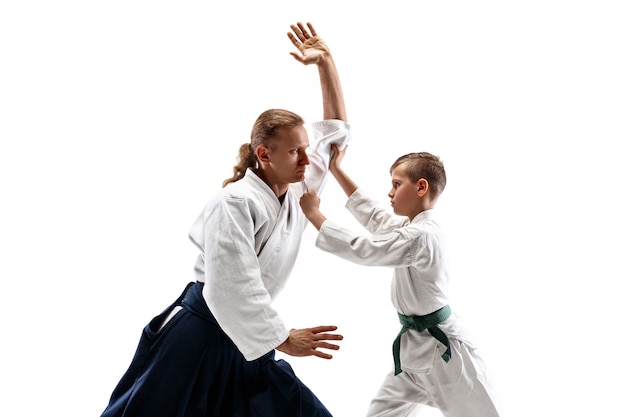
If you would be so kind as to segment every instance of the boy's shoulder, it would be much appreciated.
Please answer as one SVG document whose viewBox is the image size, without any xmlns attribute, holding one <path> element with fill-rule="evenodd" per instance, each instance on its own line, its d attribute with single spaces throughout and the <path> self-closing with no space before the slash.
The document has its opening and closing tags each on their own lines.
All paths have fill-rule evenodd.
<svg viewBox="0 0 626 417">
<path fill-rule="evenodd" d="M 430 210 L 420 213 L 408 223 L 403 226 L 403 229 L 406 229 L 408 233 L 414 234 L 416 238 L 419 237 L 424 237 L 431 236 L 440 239 L 443 233 L 434 213 Z"/>
</svg>

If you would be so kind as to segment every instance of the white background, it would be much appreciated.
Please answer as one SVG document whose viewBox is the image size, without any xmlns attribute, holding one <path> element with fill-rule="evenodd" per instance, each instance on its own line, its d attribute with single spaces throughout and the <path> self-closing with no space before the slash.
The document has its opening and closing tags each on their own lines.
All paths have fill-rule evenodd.
<svg viewBox="0 0 626 417">
<path fill-rule="evenodd" d="M 299 65 L 288 53 L 294 49 L 286 35 L 292 22 L 311 21 L 331 48 L 340 71 L 354 137 L 344 164 L 360 185 L 385 202 L 389 186 L 388 167 L 402 153 L 425 150 L 440 155 L 448 167 L 448 186 L 438 205 L 452 252 L 453 308 L 466 320 L 488 363 L 509 416 L 571 416 L 616 415 L 622 408 L 624 364 L 623 303 L 625 212 L 623 193 L 626 95 L 625 14 L 620 1 L 319 1 L 211 2 L 189 1 L 4 1 L 0 7 L 0 310 L 2 319 L 0 416 L 98 416 L 131 359 L 143 325 L 175 299 L 191 276 L 196 252 L 186 233 L 208 199 L 230 175 L 239 145 L 247 141 L 254 118 L 266 108 L 281 107 L 298 112 L 310 123 L 323 117 L 316 68 Z M 315 230 L 309 227 L 292 280 L 275 305 L 290 328 L 336 323 L 345 338 L 333 360 L 289 358 L 294 369 L 336 416 L 361 416 L 391 364 L 391 344 L 399 326 L 389 300 L 390 269 L 357 267 L 314 248 Z M 345 198 L 331 180 L 321 202 L 327 216 L 353 226 L 343 207 Z M 422 415 L 440 415 L 432 409 Z"/>
</svg>

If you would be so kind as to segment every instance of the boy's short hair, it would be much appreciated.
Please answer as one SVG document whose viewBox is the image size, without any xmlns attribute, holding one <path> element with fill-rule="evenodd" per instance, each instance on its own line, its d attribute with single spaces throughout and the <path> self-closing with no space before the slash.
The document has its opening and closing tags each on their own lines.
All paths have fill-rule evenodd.
<svg viewBox="0 0 626 417">
<path fill-rule="evenodd" d="M 404 164 L 405 171 L 410 180 L 415 183 L 422 178 L 428 182 L 429 186 L 435 197 L 437 197 L 444 191 L 446 184 L 446 175 L 444 165 L 440 158 L 427 152 L 419 152 L 415 153 L 409 153 L 398 158 L 392 165 L 390 169 L 390 173 L 399 165 Z"/>
</svg>

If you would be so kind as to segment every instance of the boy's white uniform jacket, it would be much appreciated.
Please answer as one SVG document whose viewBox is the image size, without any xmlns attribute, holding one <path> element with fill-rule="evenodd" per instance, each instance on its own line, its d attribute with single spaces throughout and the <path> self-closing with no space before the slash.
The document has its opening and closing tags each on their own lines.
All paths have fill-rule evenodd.
<svg viewBox="0 0 626 417">
<path fill-rule="evenodd" d="M 208 204 L 192 226 L 189 237 L 201 250 L 194 269 L 197 280 L 205 283 L 203 294 L 207 304 L 222 329 L 231 339 L 247 360 L 257 359 L 275 348 L 287 339 L 289 332 L 271 304 L 283 288 L 293 268 L 307 221 L 299 205 L 299 200 L 306 188 L 320 193 L 327 179 L 329 162 L 331 154 L 330 143 L 337 143 L 342 149 L 350 139 L 349 125 L 339 120 L 326 120 L 312 124 L 313 136 L 308 152 L 310 163 L 306 171 L 304 184 L 298 183 L 291 184 L 282 204 L 269 186 L 249 169 L 242 179 L 223 188 Z"/>
<path fill-rule="evenodd" d="M 323 224 L 319 232 L 316 243 L 317 247 L 354 263 L 372 266 L 385 266 L 394 268 L 391 286 L 391 297 L 392 303 L 399 313 L 409 316 L 429 314 L 448 304 L 448 291 L 449 275 L 446 249 L 443 235 L 432 210 L 421 212 L 411 222 L 408 218 L 393 214 L 388 208 L 379 206 L 359 188 L 349 198 L 345 206 L 361 224 L 370 232 L 373 236 L 362 236 L 327 220 Z M 400 349 L 402 369 L 411 372 L 428 371 L 433 360 L 440 360 L 445 347 L 427 332 L 408 331 L 402 336 Z M 467 336 L 454 312 L 454 306 L 450 305 L 453 312 L 452 316 L 438 326 L 442 330 L 451 338 L 461 339 L 468 344 Z M 402 327 L 398 323 L 398 330 Z"/>
</svg>

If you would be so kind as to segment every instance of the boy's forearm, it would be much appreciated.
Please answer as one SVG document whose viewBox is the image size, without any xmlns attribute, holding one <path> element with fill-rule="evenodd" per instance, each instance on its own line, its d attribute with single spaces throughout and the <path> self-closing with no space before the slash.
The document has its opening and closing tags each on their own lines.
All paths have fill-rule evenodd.
<svg viewBox="0 0 626 417">
<path fill-rule="evenodd" d="M 335 168 L 330 171 L 346 195 L 348 198 L 358 189 L 358 185 L 340 168 Z"/>
<path fill-rule="evenodd" d="M 318 210 L 311 210 L 313 211 L 306 212 L 305 215 L 312 225 L 319 231 L 321 228 L 323 223 L 327 220 L 325 216 Z"/>
</svg>

